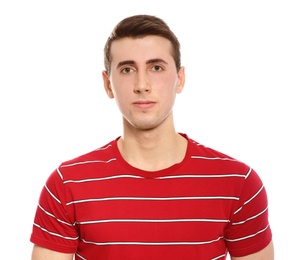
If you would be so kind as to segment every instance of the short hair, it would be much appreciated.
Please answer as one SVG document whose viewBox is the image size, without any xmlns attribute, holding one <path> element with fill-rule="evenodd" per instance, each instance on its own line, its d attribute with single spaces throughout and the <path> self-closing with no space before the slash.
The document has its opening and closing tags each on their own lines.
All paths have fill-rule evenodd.
<svg viewBox="0 0 303 260">
<path fill-rule="evenodd" d="M 149 15 L 135 15 L 126 18 L 120 21 L 114 28 L 111 34 L 108 38 L 104 48 L 104 64 L 107 74 L 110 74 L 111 58 L 110 52 L 111 50 L 111 46 L 113 41 L 128 37 L 133 38 L 140 38 L 145 36 L 152 35 L 160 36 L 169 40 L 172 46 L 172 55 L 178 72 L 181 65 L 181 61 L 180 44 L 177 37 L 171 30 L 167 24 L 161 19 L 155 16 Z"/>
</svg>

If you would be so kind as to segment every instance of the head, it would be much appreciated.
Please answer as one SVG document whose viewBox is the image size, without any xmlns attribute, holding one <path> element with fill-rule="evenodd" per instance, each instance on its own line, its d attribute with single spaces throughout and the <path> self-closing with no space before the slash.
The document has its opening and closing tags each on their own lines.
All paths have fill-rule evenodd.
<svg viewBox="0 0 303 260">
<path fill-rule="evenodd" d="M 123 117 L 124 127 L 124 131 L 141 130 L 148 130 L 155 129 L 159 126 L 169 129 L 173 128 L 172 110 L 176 95 L 182 92 L 185 78 L 184 67 L 180 65 L 180 45 L 176 37 L 166 24 L 160 19 L 153 16 L 143 15 L 130 16 L 119 22 L 108 39 L 104 49 L 104 55 L 105 69 L 102 73 L 103 81 L 105 90 L 109 98 L 114 98 L 120 110 Z"/>
<path fill-rule="evenodd" d="M 105 45 L 104 50 L 104 62 L 105 70 L 109 76 L 110 72 L 111 64 L 111 46 L 113 41 L 128 37 L 133 38 L 141 38 L 145 36 L 154 35 L 163 37 L 170 41 L 171 45 L 171 54 L 174 59 L 177 71 L 179 71 L 181 64 L 180 43 L 175 35 L 170 29 L 166 23 L 161 19 L 154 16 L 148 15 L 135 15 L 124 19 L 118 23 L 112 32 Z"/>
</svg>

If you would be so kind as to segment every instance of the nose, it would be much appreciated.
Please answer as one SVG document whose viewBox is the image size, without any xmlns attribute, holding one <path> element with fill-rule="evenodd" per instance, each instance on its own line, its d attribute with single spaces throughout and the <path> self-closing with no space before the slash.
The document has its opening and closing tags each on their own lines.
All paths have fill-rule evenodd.
<svg viewBox="0 0 303 260">
<path fill-rule="evenodd" d="M 145 72 L 144 72 L 139 73 L 138 71 L 136 78 L 134 86 L 134 93 L 138 94 L 143 93 L 150 92 L 151 88 L 150 81 L 149 83 L 148 77 Z"/>
</svg>

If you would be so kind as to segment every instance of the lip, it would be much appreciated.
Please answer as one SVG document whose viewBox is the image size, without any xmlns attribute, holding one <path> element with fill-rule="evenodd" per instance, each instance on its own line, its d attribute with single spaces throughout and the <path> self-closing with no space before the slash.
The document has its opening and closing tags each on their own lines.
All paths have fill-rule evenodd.
<svg viewBox="0 0 303 260">
<path fill-rule="evenodd" d="M 133 104 L 136 108 L 141 109 L 148 109 L 152 108 L 155 104 L 155 102 L 153 101 L 147 100 L 143 100 L 145 101 L 139 101 L 133 102 Z"/>
</svg>

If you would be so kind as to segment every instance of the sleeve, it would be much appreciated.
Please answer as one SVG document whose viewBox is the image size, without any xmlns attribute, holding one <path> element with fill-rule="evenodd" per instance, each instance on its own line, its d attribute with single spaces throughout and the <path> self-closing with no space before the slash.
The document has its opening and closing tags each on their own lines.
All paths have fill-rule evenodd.
<svg viewBox="0 0 303 260">
<path fill-rule="evenodd" d="M 75 253 L 78 245 L 79 236 L 72 216 L 67 210 L 66 205 L 66 193 L 61 173 L 57 168 L 49 177 L 41 192 L 38 205 L 36 210 L 32 232 L 29 240 L 33 243 L 51 250 L 64 253 Z"/>
<path fill-rule="evenodd" d="M 268 202 L 265 188 L 261 180 L 255 171 L 251 169 L 249 173 L 246 175 L 239 199 L 232 216 L 231 215 L 230 223 L 225 231 L 225 239 L 230 255 L 236 257 L 244 256 L 258 252 L 267 246 L 270 242 L 272 238 L 272 234 L 268 219 Z"/>
</svg>

